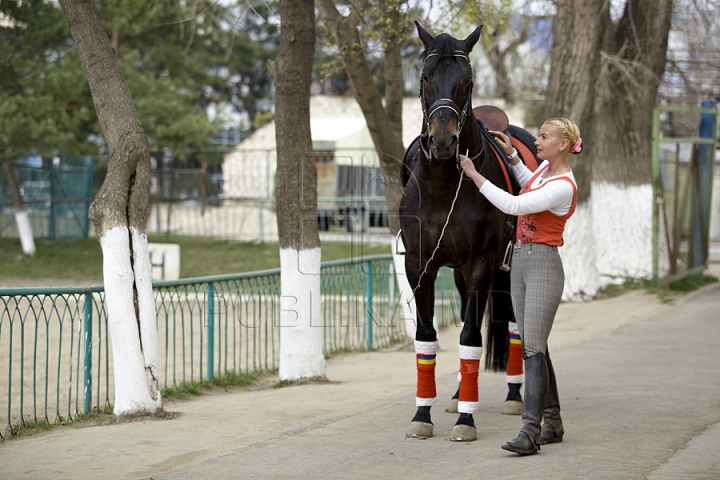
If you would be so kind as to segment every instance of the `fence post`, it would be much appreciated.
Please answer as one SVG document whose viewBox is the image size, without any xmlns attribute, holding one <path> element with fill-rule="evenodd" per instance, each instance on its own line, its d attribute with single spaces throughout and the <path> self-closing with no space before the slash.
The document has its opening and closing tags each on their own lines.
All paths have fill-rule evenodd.
<svg viewBox="0 0 720 480">
<path fill-rule="evenodd" d="M 264 243 L 264 228 L 263 207 L 263 200 L 261 199 L 258 201 L 259 205 L 259 240 L 261 244 Z"/>
<path fill-rule="evenodd" d="M 57 240 L 56 223 L 56 203 L 57 199 L 55 195 L 55 169 L 54 164 L 51 168 L 50 175 L 50 190 L 51 198 L 49 214 L 48 227 L 48 238 L 51 240 Z"/>
<path fill-rule="evenodd" d="M 714 148 L 711 152 L 712 145 L 697 145 L 698 153 L 697 157 L 698 163 L 697 173 L 698 177 L 697 184 L 698 192 L 693 203 L 692 226 L 690 245 L 690 257 L 688 263 L 688 269 L 709 264 L 708 251 L 708 240 L 712 181 L 714 173 Z M 699 137 L 705 139 L 715 138 L 717 130 L 716 113 L 702 113 L 699 129 Z M 715 108 L 714 102 L 704 101 L 700 104 L 702 108 Z M 699 272 L 696 276 L 702 276 Z"/>
<path fill-rule="evenodd" d="M 659 216 L 661 213 L 662 204 L 663 200 L 661 188 L 659 144 L 660 140 L 660 121 L 659 117 L 660 111 L 660 107 L 656 104 L 653 109 L 651 170 L 653 195 L 652 216 L 652 267 L 651 285 L 657 286 L 659 278 Z"/>
<path fill-rule="evenodd" d="M 372 293 L 373 289 L 372 270 L 372 261 L 367 261 L 366 264 L 366 310 L 367 316 L 366 320 L 367 324 L 367 349 L 373 349 L 373 329 L 372 306 Z"/>
<path fill-rule="evenodd" d="M 83 409 L 86 414 L 90 413 L 92 409 L 92 318 L 93 296 L 93 291 L 85 292 L 84 305 L 84 316 L 83 320 L 84 324 L 84 379 L 83 383 L 84 399 L 84 405 Z"/>
<path fill-rule="evenodd" d="M 215 291 L 214 282 L 209 282 L 206 290 L 207 304 L 207 316 L 206 320 L 207 326 L 207 379 L 212 381 L 214 377 L 214 301 Z"/>
</svg>

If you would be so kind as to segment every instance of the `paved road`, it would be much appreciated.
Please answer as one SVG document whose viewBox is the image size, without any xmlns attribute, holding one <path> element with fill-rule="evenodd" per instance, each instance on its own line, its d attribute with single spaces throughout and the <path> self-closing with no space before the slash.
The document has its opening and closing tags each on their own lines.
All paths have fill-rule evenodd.
<svg viewBox="0 0 720 480">
<path fill-rule="evenodd" d="M 444 413 L 445 401 L 456 390 L 458 328 L 442 330 L 438 358 L 438 391 L 443 401 L 432 410 L 436 436 L 424 441 L 405 439 L 403 434 L 414 412 L 414 355 L 409 347 L 333 356 L 327 365 L 330 382 L 273 389 L 274 377 L 260 382 L 269 388 L 205 395 L 189 401 L 167 401 L 165 409 L 176 414 L 167 420 L 148 419 L 106 426 L 75 425 L 0 444 L 0 479 L 82 479 L 311 478 L 325 479 L 384 478 L 442 479 L 446 478 L 535 479 L 720 479 L 720 364 L 718 357 L 720 334 L 720 284 L 715 284 L 665 305 L 643 291 L 633 291 L 617 297 L 580 304 L 562 304 L 550 340 L 553 361 L 557 372 L 566 430 L 564 443 L 542 447 L 541 454 L 523 458 L 500 449 L 500 445 L 518 433 L 520 417 L 500 415 L 506 387 L 503 374 L 480 373 L 480 411 L 475 415 L 479 439 L 470 443 L 455 443 L 447 440 L 457 415 Z"/>
<path fill-rule="evenodd" d="M 158 475 L 154 479 L 235 478 L 316 478 L 324 479 L 377 478 L 437 479 L 442 478 L 517 478 L 590 479 L 720 479 L 720 398 L 720 365 L 717 346 L 720 339 L 720 284 L 699 291 L 676 306 L 614 330 L 556 348 L 552 353 L 557 372 L 566 428 L 565 443 L 543 447 L 539 455 L 522 458 L 499 449 L 502 443 L 516 435 L 520 419 L 498 414 L 504 386 L 498 375 L 486 375 L 491 381 L 481 380 L 481 413 L 475 416 L 480 438 L 476 442 L 459 444 L 446 440 L 456 416 L 442 412 L 444 404 L 434 408 L 435 437 L 422 441 L 405 439 L 402 434 L 412 414 L 413 388 L 399 388 L 385 397 L 349 412 L 314 420 L 269 434 L 266 441 L 259 438 L 223 455 Z M 444 377 L 439 391 L 450 392 L 455 388 L 452 377 Z"/>
</svg>

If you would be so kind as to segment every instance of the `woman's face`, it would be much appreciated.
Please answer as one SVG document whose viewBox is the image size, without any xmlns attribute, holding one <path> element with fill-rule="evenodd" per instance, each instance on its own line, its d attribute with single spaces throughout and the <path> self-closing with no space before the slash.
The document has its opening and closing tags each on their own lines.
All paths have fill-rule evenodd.
<svg viewBox="0 0 720 480">
<path fill-rule="evenodd" d="M 539 132 L 537 140 L 534 143 L 537 149 L 537 157 L 542 160 L 550 160 L 560 155 L 562 151 L 567 149 L 569 145 L 569 141 L 566 139 L 561 137 L 556 127 L 552 124 L 544 123 Z"/>
</svg>

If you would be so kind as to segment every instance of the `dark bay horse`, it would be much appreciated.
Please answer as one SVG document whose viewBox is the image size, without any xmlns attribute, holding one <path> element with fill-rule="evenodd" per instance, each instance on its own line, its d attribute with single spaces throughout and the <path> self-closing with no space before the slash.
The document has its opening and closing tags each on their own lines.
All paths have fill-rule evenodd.
<svg viewBox="0 0 720 480">
<path fill-rule="evenodd" d="M 473 75 L 469 54 L 478 40 L 482 26 L 462 41 L 445 34 L 434 37 L 416 22 L 419 36 L 425 46 L 420 96 L 424 116 L 422 133 L 414 152 L 406 152 L 404 177 L 405 189 L 400 204 L 401 235 L 405 246 L 405 261 L 407 277 L 412 288 L 417 309 L 417 326 L 415 344 L 417 371 L 416 413 L 407 432 L 408 437 L 425 438 L 433 435 L 430 408 L 436 401 L 435 376 L 435 360 L 437 348 L 437 333 L 433 325 L 434 307 L 434 284 L 439 268 L 443 266 L 453 267 L 462 302 L 463 324 L 459 341 L 461 379 L 458 403 L 459 417 L 449 439 L 457 441 L 469 441 L 477 439 L 473 416 L 478 404 L 478 373 L 483 344 L 481 324 L 495 268 L 500 264 L 504 250 L 504 231 L 509 218 L 488 202 L 471 180 L 461 174 L 458 164 L 458 153 L 468 154 L 480 172 L 497 186 L 504 187 L 507 176 L 490 147 L 491 139 L 474 119 L 471 102 Z M 488 344 L 494 351 L 485 352 L 488 358 L 505 360 L 507 348 L 507 321 L 490 323 Z"/>
</svg>

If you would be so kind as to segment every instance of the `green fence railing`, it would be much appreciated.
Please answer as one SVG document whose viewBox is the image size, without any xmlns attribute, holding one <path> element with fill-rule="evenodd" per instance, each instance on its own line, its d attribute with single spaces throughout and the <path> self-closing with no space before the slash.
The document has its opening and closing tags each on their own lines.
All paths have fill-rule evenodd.
<svg viewBox="0 0 720 480">
<path fill-rule="evenodd" d="M 110 406 L 114 400 L 113 361 L 110 346 L 104 290 L 102 286 L 70 288 L 22 288 L 0 289 L 0 440 L 27 422 L 53 423 L 75 419 L 79 415 L 91 415 Z M 270 371 L 278 369 L 280 308 L 280 269 L 252 273 L 195 278 L 154 283 L 161 373 L 158 383 L 160 389 L 192 384 L 229 372 L 244 373 Z M 321 272 L 321 302 L 325 353 L 385 347 L 406 337 L 391 255 L 322 263 Z M 442 319 L 455 315 L 458 310 L 444 291 L 438 297 L 436 316 Z M 442 268 L 437 286 L 444 289 L 452 283 L 452 272 Z"/>
<path fill-rule="evenodd" d="M 680 105 L 656 105 L 653 115 L 652 172 L 653 198 L 652 237 L 652 284 L 663 286 L 690 275 L 699 275 L 708 268 L 711 209 L 716 149 L 718 142 L 718 109 L 713 102 L 703 102 L 703 107 Z M 673 115 L 677 123 L 698 126 L 698 133 L 693 136 L 663 136 L 661 115 Z"/>
</svg>

